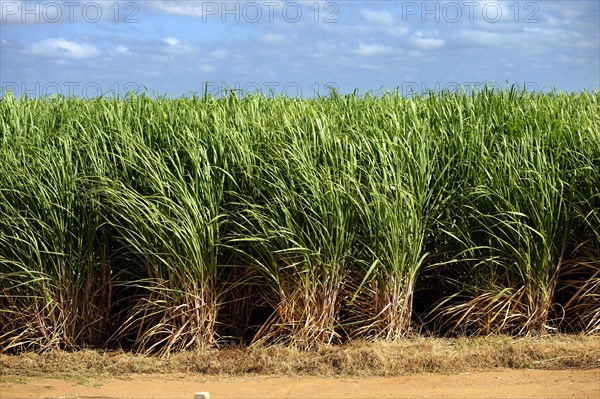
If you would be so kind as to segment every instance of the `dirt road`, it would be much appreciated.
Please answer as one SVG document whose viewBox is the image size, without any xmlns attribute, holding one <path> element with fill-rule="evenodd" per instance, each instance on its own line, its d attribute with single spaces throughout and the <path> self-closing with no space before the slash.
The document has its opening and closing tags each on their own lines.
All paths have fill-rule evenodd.
<svg viewBox="0 0 600 399">
<path fill-rule="evenodd" d="M 429 374 L 387 378 L 340 378 L 336 379 L 273 377 L 239 378 L 208 380 L 192 375 L 179 375 L 166 377 L 157 375 L 132 377 L 128 379 L 106 379 L 102 380 L 84 379 L 78 381 L 35 378 L 5 380 L 0 385 L 0 399 L 33 398 L 149 398 L 165 398 L 192 399 L 196 391 L 210 391 L 211 399 L 230 398 L 345 398 L 498 398 L 600 398 L 600 369 L 584 371 L 503 370 L 452 375 Z"/>
</svg>

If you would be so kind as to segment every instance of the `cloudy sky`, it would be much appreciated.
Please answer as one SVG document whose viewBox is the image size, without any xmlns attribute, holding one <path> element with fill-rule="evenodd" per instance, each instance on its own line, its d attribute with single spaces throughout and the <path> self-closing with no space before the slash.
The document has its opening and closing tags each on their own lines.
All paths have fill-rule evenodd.
<svg viewBox="0 0 600 399">
<path fill-rule="evenodd" d="M 0 1 L 0 86 L 18 94 L 39 95 L 57 93 L 89 97 L 101 94 L 123 94 L 130 90 L 178 96 L 206 91 L 219 96 L 225 88 L 308 97 L 328 93 L 329 86 L 342 92 L 379 93 L 397 88 L 405 95 L 443 88 L 453 89 L 488 83 L 503 87 L 507 84 L 525 85 L 532 90 L 598 90 L 600 86 L 599 0 L 559 1 L 317 1 L 172 1 Z"/>
</svg>

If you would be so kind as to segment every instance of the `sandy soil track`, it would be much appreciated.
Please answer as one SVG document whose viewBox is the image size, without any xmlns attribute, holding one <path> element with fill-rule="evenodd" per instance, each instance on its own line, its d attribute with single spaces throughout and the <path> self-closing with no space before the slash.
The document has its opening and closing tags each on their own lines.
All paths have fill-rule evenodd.
<svg viewBox="0 0 600 399">
<path fill-rule="evenodd" d="M 165 398 L 192 399 L 195 391 L 210 391 L 212 399 L 229 398 L 379 398 L 595 398 L 600 398 L 600 369 L 586 371 L 504 370 L 448 375 L 432 374 L 385 378 L 340 378 L 336 379 L 272 377 L 240 378 L 209 380 L 188 374 L 165 377 L 160 375 L 131 377 L 127 379 L 84 380 L 77 382 L 66 380 L 31 378 L 21 381 L 4 381 L 0 386 L 0 399 L 33 398 Z"/>
</svg>

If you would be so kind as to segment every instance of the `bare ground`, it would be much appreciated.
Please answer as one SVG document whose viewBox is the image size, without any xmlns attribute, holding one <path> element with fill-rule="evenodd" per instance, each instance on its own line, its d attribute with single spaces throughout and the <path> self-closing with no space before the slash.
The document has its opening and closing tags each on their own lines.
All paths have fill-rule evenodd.
<svg viewBox="0 0 600 399">
<path fill-rule="evenodd" d="M 196 391 L 209 391 L 212 399 L 229 398 L 379 398 L 595 398 L 600 398 L 600 369 L 583 371 L 563 370 L 559 371 L 541 370 L 502 370 L 451 375 L 430 374 L 395 377 L 357 378 L 274 377 L 234 378 L 214 380 L 206 380 L 192 375 L 166 376 L 154 375 L 124 380 L 111 378 L 100 380 L 73 381 L 37 378 L 1 383 L 1 399 L 32 398 L 162 398 L 184 398 L 192 399 Z"/>
<path fill-rule="evenodd" d="M 443 339 L 435 338 L 414 338 L 392 343 L 372 343 L 360 342 L 342 346 L 324 347 L 314 351 L 302 351 L 278 346 L 247 349 L 239 348 L 183 353 L 164 358 L 112 351 L 84 350 L 73 352 L 53 351 L 41 354 L 0 355 L 0 399 L 25 398 L 192 398 L 195 391 L 210 391 L 212 398 L 406 398 L 600 398 L 600 336 L 557 335 L 540 338 L 519 338 L 503 337 Z"/>
</svg>

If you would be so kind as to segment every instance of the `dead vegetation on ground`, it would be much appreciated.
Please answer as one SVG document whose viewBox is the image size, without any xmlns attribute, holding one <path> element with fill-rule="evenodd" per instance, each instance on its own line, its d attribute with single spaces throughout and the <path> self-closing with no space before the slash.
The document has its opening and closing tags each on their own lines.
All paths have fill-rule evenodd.
<svg viewBox="0 0 600 399">
<path fill-rule="evenodd" d="M 190 373 L 211 376 L 291 375 L 298 376 L 395 376 L 420 373 L 456 373 L 488 370 L 496 368 L 531 369 L 589 369 L 600 368 L 600 336 L 553 335 L 544 337 L 518 337 L 498 336 L 483 338 L 414 338 L 393 342 L 356 342 L 340 346 L 330 346 L 308 351 L 302 351 L 281 346 L 249 348 L 233 348 L 179 353 L 166 358 L 111 351 L 83 350 L 74 352 L 52 351 L 40 354 L 0 355 L 0 375 L 2 379 L 20 377 L 115 377 L 125 377 L 136 374 L 165 374 Z"/>
</svg>

